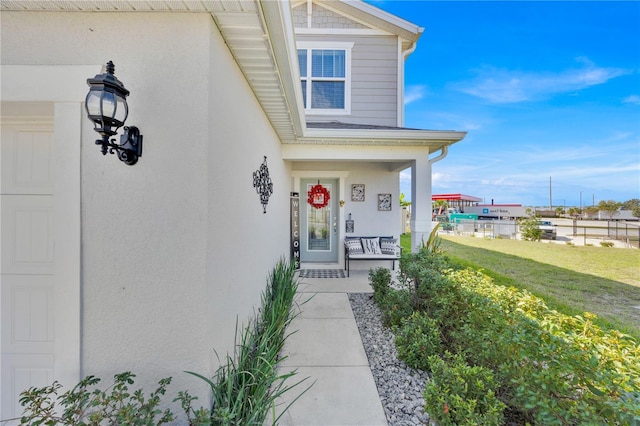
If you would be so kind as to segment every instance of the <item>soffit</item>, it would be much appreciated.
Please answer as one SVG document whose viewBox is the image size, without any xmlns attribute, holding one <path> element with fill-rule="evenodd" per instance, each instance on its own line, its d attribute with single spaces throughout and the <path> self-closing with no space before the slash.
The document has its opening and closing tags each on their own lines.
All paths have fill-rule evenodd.
<svg viewBox="0 0 640 426">
<path fill-rule="evenodd" d="M 288 2 L 284 9 L 278 4 L 261 4 L 259 0 L 70 0 L 0 0 L 0 10 L 5 11 L 89 12 L 163 12 L 210 13 L 226 42 L 232 54 L 281 141 L 295 140 L 302 132 L 295 94 L 284 92 L 293 86 L 283 81 L 281 75 L 290 76 L 292 65 L 281 47 L 289 43 L 281 38 L 287 35 L 283 32 L 269 34 L 262 6 L 269 8 L 271 16 L 290 12 Z M 279 52 L 274 51 L 274 45 L 278 48 Z M 280 65 L 285 68 L 281 73 Z"/>
<path fill-rule="evenodd" d="M 460 141 L 466 136 L 467 132 L 449 131 L 415 130 L 411 129 L 395 129 L 391 130 L 377 129 L 348 130 L 344 129 L 307 129 L 304 137 L 298 139 L 297 144 L 316 145 L 356 145 L 398 147 L 427 147 L 430 153 Z"/>
</svg>

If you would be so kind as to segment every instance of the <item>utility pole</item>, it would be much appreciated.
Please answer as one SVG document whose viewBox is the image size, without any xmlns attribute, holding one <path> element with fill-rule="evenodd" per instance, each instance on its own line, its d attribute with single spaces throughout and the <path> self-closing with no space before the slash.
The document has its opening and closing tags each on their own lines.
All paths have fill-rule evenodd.
<svg viewBox="0 0 640 426">
<path fill-rule="evenodd" d="M 549 209 L 552 210 L 553 210 L 552 197 L 552 179 L 550 176 L 549 181 Z"/>
</svg>

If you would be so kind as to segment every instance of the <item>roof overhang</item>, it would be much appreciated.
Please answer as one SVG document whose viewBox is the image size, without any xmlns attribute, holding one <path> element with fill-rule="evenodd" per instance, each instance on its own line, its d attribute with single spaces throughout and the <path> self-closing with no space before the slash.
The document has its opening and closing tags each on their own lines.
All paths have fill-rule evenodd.
<svg viewBox="0 0 640 426">
<path fill-rule="evenodd" d="M 405 129 L 348 130 L 342 129 L 311 129 L 307 128 L 304 133 L 303 137 L 295 143 L 311 144 L 340 145 L 369 145 L 392 146 L 414 146 L 429 147 L 429 152 L 433 152 L 462 140 L 466 136 L 467 132 L 451 131 L 440 131 Z"/>
<path fill-rule="evenodd" d="M 144 0 L 70 0 L 60 1 L 38 0 L 0 0 L 0 11 L 90 12 L 154 12 L 207 13 L 211 15 L 240 69 L 277 134 L 284 145 L 353 145 L 427 147 L 430 153 L 457 142 L 465 137 L 466 132 L 399 129 L 388 130 L 316 129 L 306 128 L 297 58 L 297 53 L 290 0 L 260 0 L 178 0 L 166 1 Z M 331 7 L 362 18 L 375 21 L 376 25 L 397 33 L 401 32 L 411 43 L 415 43 L 423 29 L 359 0 L 317 0 Z"/>
<path fill-rule="evenodd" d="M 174 0 L 168 1 L 146 0 L 69 0 L 61 1 L 39 0 L 0 0 L 0 11 L 79 12 L 111 12 L 130 13 L 134 12 L 183 13 L 207 13 L 211 15 L 240 69 L 277 134 L 282 141 L 291 141 L 302 135 L 304 127 L 304 111 L 300 106 L 302 98 L 297 65 L 297 57 L 290 5 L 288 0 L 269 1 L 251 0 Z"/>
</svg>

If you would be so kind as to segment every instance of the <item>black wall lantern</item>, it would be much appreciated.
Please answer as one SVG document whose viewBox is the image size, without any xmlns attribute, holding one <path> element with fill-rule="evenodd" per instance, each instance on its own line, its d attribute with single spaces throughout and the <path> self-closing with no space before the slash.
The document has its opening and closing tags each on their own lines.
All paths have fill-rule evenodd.
<svg viewBox="0 0 640 426">
<path fill-rule="evenodd" d="M 123 126 L 128 116 L 128 107 L 126 99 L 130 92 L 124 86 L 114 75 L 115 66 L 110 60 L 106 65 L 106 72 L 86 80 L 90 88 L 85 100 L 85 106 L 89 119 L 94 122 L 94 130 L 102 135 L 102 139 L 96 140 L 95 144 L 100 145 L 103 155 L 116 152 L 120 160 L 129 165 L 135 165 L 142 154 L 142 136 L 138 128 L 134 126 L 125 126 L 119 144 L 115 144 L 115 140 L 109 137 L 116 135 L 119 128 Z"/>
</svg>

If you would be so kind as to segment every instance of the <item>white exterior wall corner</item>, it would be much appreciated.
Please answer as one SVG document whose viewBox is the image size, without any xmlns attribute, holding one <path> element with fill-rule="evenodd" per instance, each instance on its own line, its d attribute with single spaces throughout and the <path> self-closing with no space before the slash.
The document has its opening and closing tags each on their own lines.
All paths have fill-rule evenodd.
<svg viewBox="0 0 640 426">
<path fill-rule="evenodd" d="M 262 211 L 249 174 L 240 171 L 239 161 L 249 173 L 261 165 L 263 152 L 250 159 L 246 152 L 256 152 L 256 145 L 264 143 L 275 182 L 282 182 L 272 200 L 269 218 L 279 217 L 264 236 L 253 232 L 253 241 L 258 247 L 277 240 L 273 251 L 282 252 L 286 246 L 285 216 L 289 179 L 278 148 L 278 141 L 231 58 L 209 14 L 153 13 L 86 13 L 2 12 L 2 63 L 10 65 L 49 65 L 100 64 L 113 59 L 117 75 L 131 92 L 128 125 L 137 125 L 144 136 L 144 154 L 136 166 L 128 167 L 111 155 L 103 157 L 94 143 L 97 135 L 77 104 L 82 137 L 80 163 L 82 288 L 81 311 L 81 375 L 95 374 L 108 383 L 113 374 L 128 370 L 137 374 L 136 386 L 152 390 L 161 377 L 173 376 L 170 392 L 188 389 L 208 406 L 209 394 L 206 385 L 183 372 L 188 370 L 209 374 L 216 365 L 215 349 L 221 354 L 231 350 L 236 316 L 242 320 L 254 309 L 274 255 L 252 262 L 253 268 L 239 268 L 225 261 L 240 254 L 247 241 L 243 238 L 220 239 L 216 230 L 227 226 L 234 210 L 229 194 L 250 194 L 261 219 Z M 234 165 L 239 177 L 237 182 L 218 172 L 231 159 L 211 150 L 214 143 L 243 148 Z M 241 116 L 259 125 L 257 129 L 234 137 Z M 244 93 L 216 92 L 210 85 L 215 78 L 218 90 L 227 80 Z M 101 71 L 97 65 L 76 84 L 86 93 L 86 79 Z M 251 212 L 232 219 L 242 223 L 256 219 Z M 212 306 L 224 306 L 229 302 L 237 310 L 212 310 Z M 224 257 L 215 256 L 219 247 L 224 247 Z M 224 215 L 215 209 L 220 206 L 227 210 Z M 221 333 L 222 323 L 232 325 Z M 215 341 L 221 334 L 230 339 Z M 225 107 L 236 105 L 224 115 Z M 211 188 L 225 188 L 222 194 Z M 243 100 L 234 105 L 233 97 Z"/>
<path fill-rule="evenodd" d="M 282 256 L 289 255 L 289 194 L 291 190 L 290 166 L 282 159 L 281 142 L 230 54 L 220 35 L 214 29 L 211 33 L 210 50 L 210 74 L 208 124 L 209 128 L 208 181 L 208 237 L 207 254 L 208 326 L 213 328 L 209 348 L 214 349 L 221 355 L 232 351 L 236 318 L 242 324 L 257 311 L 261 292 L 266 288 L 268 274 Z M 259 169 L 266 155 L 273 191 L 264 214 L 259 195 L 253 185 L 253 173 Z"/>
</svg>

